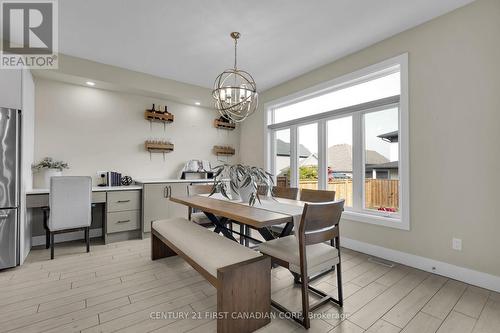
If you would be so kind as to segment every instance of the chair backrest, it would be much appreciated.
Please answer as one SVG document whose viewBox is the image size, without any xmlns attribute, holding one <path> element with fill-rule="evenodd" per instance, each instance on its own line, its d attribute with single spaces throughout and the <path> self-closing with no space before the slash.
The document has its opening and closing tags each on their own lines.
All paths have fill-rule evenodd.
<svg viewBox="0 0 500 333">
<path fill-rule="evenodd" d="M 257 188 L 257 192 L 259 196 L 267 196 L 269 191 L 269 187 L 266 185 L 258 185 Z"/>
<path fill-rule="evenodd" d="M 91 223 L 92 184 L 92 177 L 84 176 L 61 176 L 50 178 L 50 191 L 49 198 L 50 214 L 48 226 L 51 231 L 61 230 L 85 227 L 89 227 Z"/>
<path fill-rule="evenodd" d="M 282 187 L 274 186 L 272 190 L 274 196 L 278 198 L 284 198 L 286 199 L 297 200 L 298 188 L 288 187 Z"/>
<path fill-rule="evenodd" d="M 187 192 L 188 196 L 196 195 L 201 194 L 209 194 L 212 192 L 213 186 L 214 185 L 208 184 L 200 184 L 196 185 L 188 185 L 187 188 Z"/>
<path fill-rule="evenodd" d="M 302 189 L 301 188 L 300 197 L 300 201 L 313 202 L 330 202 L 335 200 L 335 191 L 322 190 Z"/>
<path fill-rule="evenodd" d="M 343 210 L 345 199 L 332 202 L 305 204 L 299 227 L 299 242 L 305 245 L 315 244 L 327 241 L 335 238 L 339 236 L 339 230 L 338 226 Z"/>
</svg>

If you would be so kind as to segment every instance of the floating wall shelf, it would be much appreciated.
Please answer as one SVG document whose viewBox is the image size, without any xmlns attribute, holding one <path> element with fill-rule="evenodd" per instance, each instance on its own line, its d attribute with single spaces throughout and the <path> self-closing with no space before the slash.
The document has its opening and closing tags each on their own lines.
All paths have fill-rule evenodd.
<svg viewBox="0 0 500 333">
<path fill-rule="evenodd" d="M 218 119 L 215 119 L 214 121 L 214 125 L 216 128 L 228 130 L 233 130 L 236 128 L 236 124 L 231 122 L 222 121 Z"/>
<path fill-rule="evenodd" d="M 225 156 L 235 155 L 235 149 L 229 146 L 215 146 L 214 145 L 213 150 L 216 155 L 227 155 Z"/>
<path fill-rule="evenodd" d="M 174 120 L 174 116 L 172 113 L 166 112 L 147 110 L 145 112 L 145 119 L 152 121 L 155 121 L 167 123 L 172 123 Z"/>
<path fill-rule="evenodd" d="M 151 153 L 165 153 L 172 152 L 174 149 L 174 145 L 170 143 L 155 143 L 146 141 L 145 144 L 145 149 L 149 151 Z"/>
</svg>

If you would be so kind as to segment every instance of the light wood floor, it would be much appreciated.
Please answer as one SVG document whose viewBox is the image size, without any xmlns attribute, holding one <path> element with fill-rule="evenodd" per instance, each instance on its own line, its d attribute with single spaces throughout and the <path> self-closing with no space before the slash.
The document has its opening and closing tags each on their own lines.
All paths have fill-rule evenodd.
<svg viewBox="0 0 500 333">
<path fill-rule="evenodd" d="M 28 258 L 28 263 L 18 268 L 0 272 L 0 332 L 180 332 L 216 332 L 215 321 L 203 315 L 201 319 L 173 317 L 153 320 L 150 313 L 210 312 L 216 309 L 215 289 L 180 258 L 174 257 L 151 262 L 149 240 L 135 240 L 107 245 L 93 245 L 90 254 L 84 253 L 83 242 L 56 246 L 56 259 L 50 262 L 48 250 L 33 250 Z M 323 315 L 312 321 L 311 332 L 454 332 L 500 332 L 500 294 L 400 265 L 390 268 L 368 261 L 368 256 L 345 249 L 343 253 L 343 270 L 345 305 L 342 314 L 335 306 L 326 306 L 316 312 Z M 297 310 L 300 306 L 299 289 L 293 286 L 291 275 L 283 269 L 274 269 L 272 276 L 273 299 Z M 303 331 L 301 327 L 289 320 L 277 318 L 258 332 L 286 332 Z M 335 276 L 331 274 L 314 283 L 335 294 Z"/>
</svg>

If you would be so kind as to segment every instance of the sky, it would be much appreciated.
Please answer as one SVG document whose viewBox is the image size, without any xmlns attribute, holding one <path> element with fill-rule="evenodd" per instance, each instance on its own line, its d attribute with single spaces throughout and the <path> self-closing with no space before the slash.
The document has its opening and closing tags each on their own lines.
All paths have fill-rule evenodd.
<svg viewBox="0 0 500 333">
<path fill-rule="evenodd" d="M 325 112 L 382 98 L 400 94 L 400 76 L 398 72 L 378 79 L 336 91 L 275 110 L 275 123 L 300 118 L 314 114 Z M 398 113 L 396 108 L 374 112 L 365 115 L 365 133 L 366 149 L 374 150 L 391 160 L 396 160 L 398 155 L 394 156 L 394 149 L 391 157 L 391 144 L 381 140 L 378 135 L 398 130 Z M 352 144 L 352 116 L 330 120 L 327 125 L 328 135 L 328 147 L 338 144 Z M 317 125 L 311 124 L 299 127 L 299 143 L 305 145 L 312 153 L 317 153 L 318 148 Z M 289 131 L 277 131 L 277 138 L 289 143 Z"/>
</svg>

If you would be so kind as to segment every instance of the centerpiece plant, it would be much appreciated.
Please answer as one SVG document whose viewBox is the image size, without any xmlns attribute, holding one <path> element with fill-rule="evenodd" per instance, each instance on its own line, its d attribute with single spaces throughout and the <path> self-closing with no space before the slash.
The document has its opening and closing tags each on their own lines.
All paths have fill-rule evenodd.
<svg viewBox="0 0 500 333">
<path fill-rule="evenodd" d="M 211 195 L 215 193 L 220 193 L 229 200 L 236 199 L 235 196 L 239 196 L 243 202 L 247 202 L 251 206 L 255 205 L 256 200 L 260 202 L 260 198 L 258 189 L 260 185 L 271 190 L 274 184 L 273 175 L 261 168 L 240 164 L 230 165 L 224 164 L 213 168 L 214 176 L 214 186 Z M 228 183 L 223 177 L 229 177 L 229 192 L 227 187 Z M 229 195 L 231 192 L 231 198 Z"/>
</svg>

